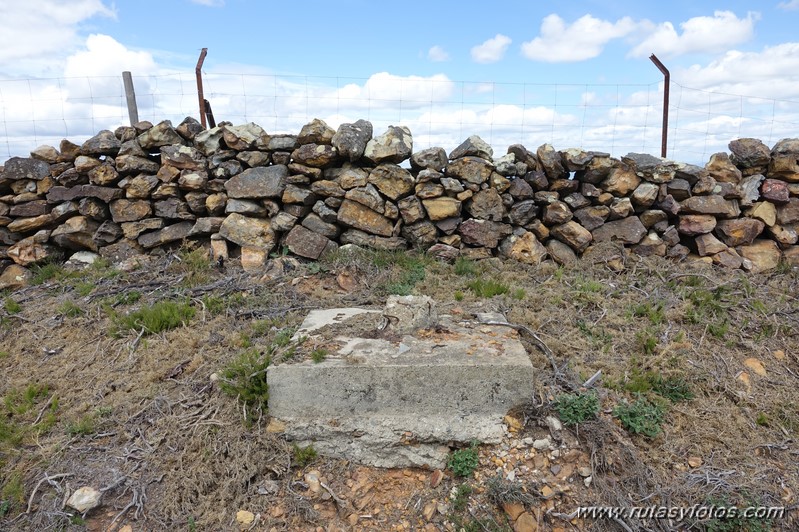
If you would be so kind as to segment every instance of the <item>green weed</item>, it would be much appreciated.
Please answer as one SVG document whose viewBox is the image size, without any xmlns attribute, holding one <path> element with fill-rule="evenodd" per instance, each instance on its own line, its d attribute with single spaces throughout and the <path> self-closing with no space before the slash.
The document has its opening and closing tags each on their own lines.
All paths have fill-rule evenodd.
<svg viewBox="0 0 799 532">
<path fill-rule="evenodd" d="M 591 392 L 589 393 L 567 394 L 561 394 L 556 400 L 555 405 L 559 418 L 567 425 L 575 425 L 590 419 L 594 419 L 598 413 L 600 407 L 598 397 L 596 393 Z"/>
<path fill-rule="evenodd" d="M 473 440 L 468 448 L 455 451 L 450 455 L 448 462 L 448 467 L 456 476 L 463 477 L 467 477 L 472 475 L 479 465 L 478 448 L 478 442 Z"/>
<path fill-rule="evenodd" d="M 515 289 L 511 294 L 511 298 L 518 300 L 523 300 L 526 296 L 526 292 L 524 289 L 518 288 L 520 289 Z"/>
<path fill-rule="evenodd" d="M 680 377 L 670 376 L 665 378 L 658 374 L 652 379 L 652 390 L 659 395 L 669 400 L 674 403 L 689 400 L 695 397 L 691 389 L 690 384 Z"/>
<path fill-rule="evenodd" d="M 462 291 L 458 290 L 459 291 L 455 291 L 454 295 L 454 299 L 457 301 L 461 301 L 464 299 L 465 295 Z"/>
<path fill-rule="evenodd" d="M 666 410 L 661 404 L 653 402 L 643 396 L 639 395 L 637 400 L 631 404 L 625 402 L 614 409 L 613 415 L 618 418 L 626 430 L 634 434 L 640 434 L 652 438 L 656 437 L 661 432 L 661 425 L 665 417 Z"/>
</svg>

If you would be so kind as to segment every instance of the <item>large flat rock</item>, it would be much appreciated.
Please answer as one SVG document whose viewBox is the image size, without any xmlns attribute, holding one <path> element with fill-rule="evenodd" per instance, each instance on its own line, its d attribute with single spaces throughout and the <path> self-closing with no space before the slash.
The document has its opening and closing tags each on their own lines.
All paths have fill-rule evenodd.
<svg viewBox="0 0 799 532">
<path fill-rule="evenodd" d="M 270 393 L 269 410 L 289 439 L 312 444 L 319 453 L 382 467 L 422 466 L 444 468 L 450 444 L 475 440 L 485 443 L 500 443 L 505 430 L 502 420 L 509 410 L 528 401 L 533 395 L 533 366 L 515 331 L 507 327 L 458 320 L 442 315 L 437 327 L 419 330 L 416 334 L 390 338 L 341 336 L 335 338 L 336 351 L 320 363 L 305 362 L 272 366 L 267 374 Z M 340 323 L 346 320 L 363 320 L 364 316 L 351 308 L 312 312 L 299 331 L 312 335 L 327 323 Z"/>
</svg>

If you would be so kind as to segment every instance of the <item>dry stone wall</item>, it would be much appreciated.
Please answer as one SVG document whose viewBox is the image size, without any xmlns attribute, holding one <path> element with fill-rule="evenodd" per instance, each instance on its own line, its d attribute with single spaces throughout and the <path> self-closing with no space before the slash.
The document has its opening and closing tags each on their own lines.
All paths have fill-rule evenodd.
<svg viewBox="0 0 799 532">
<path fill-rule="evenodd" d="M 191 238 L 209 241 L 213 255 L 240 254 L 244 268 L 259 269 L 274 250 L 282 246 L 295 255 L 315 259 L 345 243 L 388 250 L 419 248 L 446 260 L 460 255 L 477 259 L 497 254 L 535 265 L 548 257 L 561 264 L 575 260 L 595 243 L 617 241 L 641 255 L 701 260 L 725 267 L 761 271 L 776 267 L 781 259 L 799 266 L 799 139 L 783 139 L 770 149 L 757 139 L 732 140 L 729 153 L 716 153 L 703 168 L 634 152 L 618 160 L 604 153 L 570 149 L 559 151 L 546 143 L 533 151 L 517 143 L 498 158 L 483 140 L 473 135 L 448 154 L 440 147 L 414 152 L 412 134 L 406 127 L 393 127 L 374 137 L 371 123 L 362 120 L 333 129 L 319 119 L 304 126 L 298 135 L 271 135 L 255 124 L 223 124 L 207 131 L 189 117 L 176 127 L 168 121 L 102 131 L 81 145 L 63 139 L 59 147 L 40 146 L 27 158 L 10 158 L 0 171 L 0 286 L 12 286 L 30 265 L 65 257 L 77 251 L 95 252 L 116 262 Z"/>
</svg>

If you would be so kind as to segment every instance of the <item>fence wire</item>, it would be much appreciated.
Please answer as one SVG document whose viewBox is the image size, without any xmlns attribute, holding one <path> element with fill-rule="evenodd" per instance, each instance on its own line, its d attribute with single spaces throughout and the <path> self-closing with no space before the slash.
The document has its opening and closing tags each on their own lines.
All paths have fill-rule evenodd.
<svg viewBox="0 0 799 532">
<path fill-rule="evenodd" d="M 205 98 L 210 101 L 217 122 L 258 123 L 270 133 L 296 133 L 313 118 L 321 118 L 333 127 L 363 118 L 372 122 L 376 136 L 390 125 L 407 125 L 413 134 L 415 150 L 436 146 L 451 150 L 470 135 L 479 135 L 501 155 L 510 144 L 520 143 L 533 150 L 546 142 L 559 149 L 576 148 L 607 152 L 618 157 L 631 151 L 660 155 L 663 82 L 640 84 L 583 84 L 453 81 L 442 75 L 430 77 L 397 77 L 384 72 L 367 78 L 271 75 L 208 72 L 204 73 Z M 122 76 L 0 80 L 0 161 L 13 156 L 25 156 L 41 143 L 57 146 L 63 138 L 79 143 L 102 130 L 129 124 Z M 711 153 L 726 151 L 729 141 L 742 136 L 761 138 L 768 146 L 799 131 L 799 102 L 752 97 L 699 90 L 672 83 L 668 153 L 671 159 L 703 165 Z M 133 76 L 140 119 L 155 123 L 170 119 L 175 125 L 188 116 L 199 117 L 194 73 L 179 72 L 152 76 Z"/>
</svg>

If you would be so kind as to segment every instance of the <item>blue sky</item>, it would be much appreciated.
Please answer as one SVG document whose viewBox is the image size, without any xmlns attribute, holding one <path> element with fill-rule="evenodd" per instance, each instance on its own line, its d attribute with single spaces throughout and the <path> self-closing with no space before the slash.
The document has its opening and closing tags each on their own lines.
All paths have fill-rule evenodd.
<svg viewBox="0 0 799 532">
<path fill-rule="evenodd" d="M 97 131 L 128 123 L 119 73 L 127 69 L 133 73 L 141 119 L 179 121 L 188 114 L 197 116 L 194 69 L 201 47 L 209 48 L 203 69 L 206 91 L 218 120 L 255 121 L 271 132 L 298 132 L 302 124 L 318 116 L 333 125 L 362 118 L 373 120 L 376 135 L 389 124 L 409 125 L 418 149 L 440 144 L 449 150 L 471 133 L 480 134 L 501 155 L 510 143 L 520 142 L 533 149 L 547 141 L 560 150 L 572 147 L 609 151 L 618 156 L 633 150 L 659 154 L 663 78 L 647 57 L 654 52 L 673 73 L 669 158 L 701 164 L 739 135 L 757 137 L 772 145 L 781 138 L 799 136 L 799 41 L 795 29 L 799 20 L 799 0 L 705 2 L 674 0 L 667 2 L 585 0 L 559 3 L 529 2 L 379 2 L 360 0 L 291 3 L 244 0 L 30 0 L 23 2 L 0 0 L 0 17 L 6 29 L 0 37 L 0 159 L 23 154 L 42 143 L 57 144 L 61 137 L 79 140 Z"/>
</svg>

